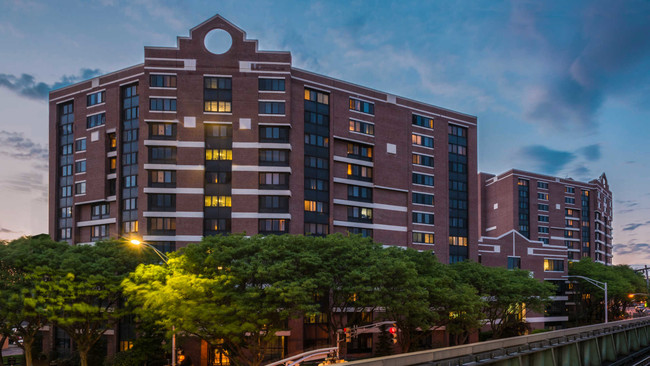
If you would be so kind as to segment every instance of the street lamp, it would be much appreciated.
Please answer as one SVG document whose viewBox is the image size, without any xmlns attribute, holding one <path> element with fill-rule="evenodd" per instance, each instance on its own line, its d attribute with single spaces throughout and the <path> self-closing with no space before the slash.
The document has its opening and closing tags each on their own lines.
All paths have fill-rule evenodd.
<svg viewBox="0 0 650 366">
<path fill-rule="evenodd" d="M 137 246 L 143 245 L 153 250 L 161 259 L 168 266 L 168 257 L 154 246 L 148 243 L 136 239 L 132 239 L 128 242 Z M 176 345 L 175 328 L 176 327 L 172 326 L 172 332 L 173 330 L 172 339 L 172 359 L 171 366 L 176 366 Z"/>
<path fill-rule="evenodd" d="M 565 278 L 573 277 L 582 279 L 603 290 L 604 290 L 604 295 L 605 317 L 605 323 L 608 323 L 608 290 L 607 283 L 605 282 L 601 282 L 584 276 L 576 275 L 564 275 Z"/>
</svg>

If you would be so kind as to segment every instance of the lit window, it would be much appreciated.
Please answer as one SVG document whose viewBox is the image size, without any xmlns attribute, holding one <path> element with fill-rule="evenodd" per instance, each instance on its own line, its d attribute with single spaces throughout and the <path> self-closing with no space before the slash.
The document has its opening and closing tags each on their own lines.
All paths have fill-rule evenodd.
<svg viewBox="0 0 650 366">
<path fill-rule="evenodd" d="M 206 160 L 232 160 L 232 150 L 230 149 L 206 149 Z"/>
<path fill-rule="evenodd" d="M 205 196 L 205 207 L 232 207 L 231 196 Z"/>
</svg>

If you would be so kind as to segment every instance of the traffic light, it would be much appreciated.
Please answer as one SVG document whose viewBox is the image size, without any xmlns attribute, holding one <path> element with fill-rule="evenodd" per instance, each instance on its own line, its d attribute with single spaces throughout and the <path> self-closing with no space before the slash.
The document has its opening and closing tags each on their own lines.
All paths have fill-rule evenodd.
<svg viewBox="0 0 650 366">
<path fill-rule="evenodd" d="M 350 343 L 351 341 L 351 329 L 346 327 L 346 328 L 343 329 L 345 334 L 345 339 L 346 343 Z"/>
<path fill-rule="evenodd" d="M 389 328 L 389 332 L 392 336 L 392 339 L 394 344 L 397 343 L 397 329 L 394 323 L 393 326 Z"/>
</svg>

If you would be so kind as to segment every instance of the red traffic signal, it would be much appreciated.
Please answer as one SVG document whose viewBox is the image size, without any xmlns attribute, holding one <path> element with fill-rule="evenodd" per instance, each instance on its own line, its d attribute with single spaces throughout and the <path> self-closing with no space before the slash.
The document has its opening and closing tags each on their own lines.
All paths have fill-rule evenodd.
<svg viewBox="0 0 650 366">
<path fill-rule="evenodd" d="M 397 333 L 397 328 L 395 327 L 390 327 L 388 331 L 390 332 L 388 333 L 395 334 Z"/>
</svg>

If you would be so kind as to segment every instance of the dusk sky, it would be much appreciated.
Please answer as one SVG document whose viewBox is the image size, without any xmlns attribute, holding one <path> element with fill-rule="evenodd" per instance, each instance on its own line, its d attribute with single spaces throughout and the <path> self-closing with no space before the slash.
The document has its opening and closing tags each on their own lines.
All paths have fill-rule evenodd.
<svg viewBox="0 0 650 366">
<path fill-rule="evenodd" d="M 296 67 L 477 116 L 479 129 L 479 171 L 497 174 L 513 168 L 588 181 L 606 173 L 614 196 L 614 264 L 650 264 L 650 119 L 650 1 L 320 1 L 197 1 L 121 0 L 69 1 L 0 0 L 0 211 L 0 240 L 47 232 L 48 90 L 143 62 L 143 46 L 176 46 L 176 36 L 187 36 L 190 29 L 218 13 L 247 32 L 248 39 L 258 39 L 260 50 L 290 50 Z"/>
</svg>

